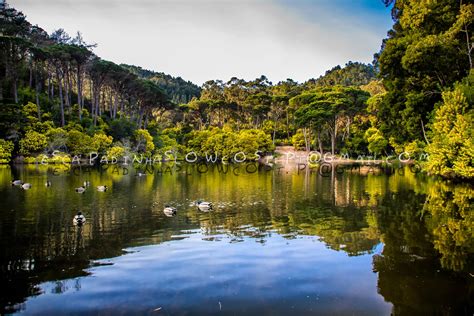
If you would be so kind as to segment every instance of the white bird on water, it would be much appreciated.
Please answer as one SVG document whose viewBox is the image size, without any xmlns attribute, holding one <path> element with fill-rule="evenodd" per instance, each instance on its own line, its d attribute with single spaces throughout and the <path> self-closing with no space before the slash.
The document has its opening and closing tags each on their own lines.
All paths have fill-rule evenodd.
<svg viewBox="0 0 474 316">
<path fill-rule="evenodd" d="M 86 189 L 84 186 L 80 186 L 82 187 L 75 188 L 75 192 L 80 193 L 84 193 Z"/>
<path fill-rule="evenodd" d="M 213 203 L 209 202 L 199 200 L 195 202 L 195 204 L 198 208 L 198 209 L 202 211 L 206 211 L 212 209 L 212 204 Z"/>
<path fill-rule="evenodd" d="M 17 186 L 22 185 L 22 180 L 14 180 L 10 183 L 13 185 Z"/>
<path fill-rule="evenodd" d="M 106 185 L 102 185 L 104 186 L 97 186 L 97 190 L 100 192 L 104 192 L 108 189 Z"/>
<path fill-rule="evenodd" d="M 164 214 L 169 217 L 175 216 L 177 213 L 177 209 L 175 207 L 167 206 L 166 206 L 163 211 Z"/>
<path fill-rule="evenodd" d="M 80 226 L 85 223 L 86 219 L 84 215 L 81 214 L 83 213 L 79 211 L 74 217 L 73 220 L 73 224 L 79 226 Z"/>
<path fill-rule="evenodd" d="M 33 186 L 29 183 L 24 183 L 23 185 L 22 183 L 22 188 L 25 190 L 27 190 L 31 188 Z"/>
</svg>

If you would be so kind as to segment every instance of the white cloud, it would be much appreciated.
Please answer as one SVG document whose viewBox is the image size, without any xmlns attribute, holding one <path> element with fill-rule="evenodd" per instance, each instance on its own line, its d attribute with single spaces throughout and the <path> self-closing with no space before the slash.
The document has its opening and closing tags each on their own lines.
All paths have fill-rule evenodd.
<svg viewBox="0 0 474 316">
<path fill-rule="evenodd" d="M 359 16 L 354 12 L 346 12 L 346 16 L 336 15 L 330 6 L 311 5 L 311 15 L 304 11 L 306 6 L 293 7 L 276 1 L 186 0 L 153 1 L 149 0 L 132 1 L 110 0 L 105 1 L 25 0 L 10 0 L 10 4 L 25 13 L 31 23 L 40 25 L 49 32 L 60 27 L 72 35 L 79 29 L 87 41 L 99 43 L 95 52 L 103 58 L 119 63 L 135 64 L 146 68 L 171 74 L 200 84 L 209 79 L 228 79 L 233 76 L 252 79 L 264 74 L 273 82 L 290 78 L 300 81 L 319 76 L 334 65 L 343 64 L 349 60 L 371 62 L 373 53 L 379 50 L 382 38 L 386 35 L 386 24 L 375 28 L 373 23 L 366 23 L 367 16 Z"/>
</svg>

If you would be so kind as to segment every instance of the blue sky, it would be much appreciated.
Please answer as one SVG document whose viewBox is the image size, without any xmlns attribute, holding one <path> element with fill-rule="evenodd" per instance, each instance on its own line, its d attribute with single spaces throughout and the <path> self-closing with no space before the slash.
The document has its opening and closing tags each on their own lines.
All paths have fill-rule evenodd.
<svg viewBox="0 0 474 316">
<path fill-rule="evenodd" d="M 250 80 L 265 74 L 273 83 L 290 78 L 300 82 L 320 75 L 333 66 L 351 61 L 371 62 L 392 24 L 389 8 L 385 8 L 381 0 L 174 0 L 41 0 L 9 0 L 10 5 L 24 12 L 31 23 L 39 25 L 49 32 L 60 27 L 72 34 L 79 30 L 87 41 L 97 43 L 96 53 L 103 58 L 119 63 L 135 64 L 147 69 L 168 73 L 200 84 L 211 79 L 227 80 L 234 76 Z"/>
</svg>

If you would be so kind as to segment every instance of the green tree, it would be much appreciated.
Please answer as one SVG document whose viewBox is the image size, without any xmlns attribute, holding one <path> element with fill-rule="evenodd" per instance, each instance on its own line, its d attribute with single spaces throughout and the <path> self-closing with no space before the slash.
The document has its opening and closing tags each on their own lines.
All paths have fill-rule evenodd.
<svg viewBox="0 0 474 316">
<path fill-rule="evenodd" d="M 82 154 L 86 155 L 96 150 L 95 149 L 92 142 L 92 138 L 88 135 L 79 131 L 75 130 L 70 130 L 67 135 L 67 140 L 66 144 L 70 154 L 75 156 L 76 155 L 82 155 Z"/>
<path fill-rule="evenodd" d="M 398 144 L 423 138 L 423 125 L 427 123 L 430 114 L 437 102 L 441 101 L 441 93 L 445 87 L 451 87 L 455 82 L 464 78 L 472 67 L 473 19 L 473 4 L 467 4 L 457 0 L 436 1 L 400 0 L 394 2 L 393 10 L 394 26 L 382 46 L 382 50 L 376 57 L 387 93 L 382 102 L 377 114 L 380 121 L 380 129 L 388 138 L 393 137 Z"/>
<path fill-rule="evenodd" d="M 331 152 L 334 156 L 336 148 L 336 141 L 341 132 L 349 129 L 355 115 L 365 110 L 367 101 L 369 94 L 358 88 L 350 87 L 335 86 L 333 87 L 320 88 L 313 91 L 304 93 L 290 100 L 291 105 L 298 108 L 295 113 L 296 120 L 300 126 L 306 127 L 311 126 L 317 130 L 318 140 L 319 146 L 322 150 L 320 135 L 323 128 L 327 130 L 330 136 L 331 144 Z"/>
<path fill-rule="evenodd" d="M 304 83 L 304 87 L 307 89 L 311 89 L 316 87 L 331 86 L 341 85 L 344 86 L 359 86 L 368 84 L 372 80 L 376 78 L 376 70 L 373 65 L 356 62 L 349 61 L 344 67 L 338 66 L 334 67 L 330 70 L 326 71 L 326 73 L 322 76 L 317 79 L 311 79 Z"/>
<path fill-rule="evenodd" d="M 0 163 L 2 164 L 9 163 L 11 159 L 12 154 L 14 147 L 14 146 L 13 142 L 1 139 L 0 140 Z"/>
<path fill-rule="evenodd" d="M 46 148 L 48 144 L 46 136 L 40 133 L 30 130 L 25 135 L 19 142 L 20 148 L 20 154 L 27 156 L 30 155 L 37 154 L 41 152 Z"/>
<path fill-rule="evenodd" d="M 387 147 L 388 143 L 388 142 L 377 128 L 373 127 L 370 127 L 365 133 L 365 139 L 367 140 L 368 144 L 368 150 L 372 153 L 379 154 Z"/>
<path fill-rule="evenodd" d="M 46 134 L 46 135 L 48 139 L 48 150 L 49 152 L 53 152 L 55 150 L 66 151 L 67 149 L 67 145 L 68 135 L 66 131 L 62 128 L 51 128 Z"/>
<path fill-rule="evenodd" d="M 136 152 L 141 153 L 143 153 L 147 155 L 151 155 L 152 151 L 156 148 L 153 142 L 153 138 L 147 130 L 143 129 L 138 129 L 140 130 L 135 131 L 134 137 L 135 143 Z"/>
<path fill-rule="evenodd" d="M 92 138 L 92 146 L 98 153 L 105 154 L 106 152 L 109 148 L 113 141 L 113 138 L 103 133 L 96 133 Z"/>
<path fill-rule="evenodd" d="M 474 119 L 472 106 L 470 110 L 466 97 L 458 86 L 452 91 L 447 91 L 443 93 L 443 104 L 436 111 L 432 129 L 432 141 L 426 148 L 429 158 L 425 167 L 427 171 L 433 174 L 451 178 L 458 177 L 469 179 L 474 178 Z"/>
</svg>

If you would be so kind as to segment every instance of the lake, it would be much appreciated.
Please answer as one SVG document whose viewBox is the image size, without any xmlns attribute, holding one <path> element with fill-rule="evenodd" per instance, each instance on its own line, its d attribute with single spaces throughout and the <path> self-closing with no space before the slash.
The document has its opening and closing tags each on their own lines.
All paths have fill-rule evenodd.
<svg viewBox="0 0 474 316">
<path fill-rule="evenodd" d="M 473 187 L 466 184 L 451 184 L 402 169 L 391 173 L 334 172 L 326 174 L 304 170 L 270 170 L 245 166 L 187 166 L 178 170 L 162 165 L 139 177 L 134 166 L 102 168 L 27 165 L 0 167 L 0 233 L 1 253 L 0 257 L 2 293 L 0 303 L 2 313 L 87 315 L 91 314 L 112 315 L 142 314 L 159 315 L 306 315 L 472 315 L 474 311 L 474 286 Z M 192 203 L 199 199 L 213 202 L 214 208 L 207 212 L 199 211 Z M 82 227 L 73 225 L 73 216 L 80 210 L 88 219 Z M 16 178 L 33 184 L 27 191 L 10 184 Z M 166 204 L 177 208 L 177 215 L 169 218 L 162 212 Z M 82 194 L 74 192 L 85 181 L 91 181 L 91 186 Z M 99 185 L 107 185 L 107 192 L 99 192 L 94 188 Z M 49 178 L 51 187 L 44 186 Z"/>
</svg>

